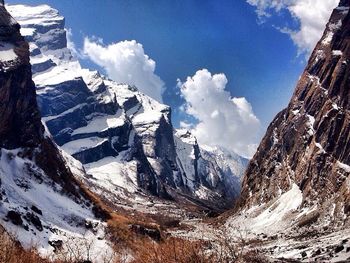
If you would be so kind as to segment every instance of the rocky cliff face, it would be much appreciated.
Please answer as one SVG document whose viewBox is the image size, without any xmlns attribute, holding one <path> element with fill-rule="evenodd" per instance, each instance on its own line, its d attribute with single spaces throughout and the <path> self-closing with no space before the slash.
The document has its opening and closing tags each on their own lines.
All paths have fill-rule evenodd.
<svg viewBox="0 0 350 263">
<path fill-rule="evenodd" d="M 32 79 L 31 66 L 29 62 L 29 48 L 27 43 L 21 35 L 19 25 L 6 10 L 0 2 L 0 142 L 0 223 L 9 232 L 15 235 L 24 247 L 36 245 L 43 254 L 51 253 L 55 248 L 49 244 L 60 239 L 61 245 L 65 239 L 70 238 L 75 239 L 77 243 L 80 236 L 87 230 L 83 227 L 86 221 L 95 221 L 97 226 L 102 226 L 92 213 L 99 211 L 90 200 L 87 194 L 80 186 L 73 174 L 83 174 L 82 168 L 70 157 L 66 156 L 61 152 L 48 134 L 42 124 L 36 100 L 36 90 Z M 107 246 L 106 241 L 98 240 L 96 234 L 91 234 L 91 240 Z"/>
<path fill-rule="evenodd" d="M 75 158 L 82 162 L 89 176 L 83 179 L 97 192 L 109 193 L 108 199 L 135 199 L 134 194 L 139 192 L 169 199 L 181 197 L 217 208 L 227 207 L 237 195 L 245 160 L 235 154 L 221 151 L 221 159 L 228 157 L 227 162 L 218 160 L 196 143 L 192 144 L 180 137 L 176 137 L 171 121 L 171 110 L 168 106 L 161 104 L 138 91 L 136 87 L 116 83 L 95 72 L 82 68 L 77 60 L 73 58 L 67 46 L 66 32 L 64 28 L 64 18 L 55 10 L 46 5 L 34 7 L 20 6 L 8 6 L 10 11 L 22 26 L 21 32 L 26 36 L 30 44 L 33 79 L 37 87 L 39 106 L 44 120 L 56 143 Z"/>
<path fill-rule="evenodd" d="M 19 26 L 15 20 L 6 12 L 5 8 L 1 4 L 0 31 L 0 37 L 1 73 L 0 80 L 1 92 L 0 96 L 2 102 L 0 106 L 0 112 L 1 116 L 0 125 L 0 135 L 1 147 L 9 148 L 11 149 L 23 146 L 38 146 L 43 139 L 43 128 L 40 117 L 39 111 L 37 107 L 34 83 L 31 80 L 31 68 L 29 62 L 28 44 L 19 33 Z"/>
<path fill-rule="evenodd" d="M 343 224 L 348 221 L 350 210 L 350 84 L 350 26 L 349 1 L 341 1 L 339 6 L 333 12 L 322 38 L 317 44 L 299 81 L 288 107 L 279 113 L 271 123 L 254 157 L 249 165 L 244 178 L 240 207 L 246 209 L 273 202 L 282 198 L 286 203 L 286 207 L 292 202 L 284 200 L 287 195 L 295 201 L 290 208 L 299 211 L 296 221 L 300 222 L 308 216 L 311 223 L 316 221 L 320 224 Z M 274 208 L 270 207 L 272 213 Z"/>
</svg>

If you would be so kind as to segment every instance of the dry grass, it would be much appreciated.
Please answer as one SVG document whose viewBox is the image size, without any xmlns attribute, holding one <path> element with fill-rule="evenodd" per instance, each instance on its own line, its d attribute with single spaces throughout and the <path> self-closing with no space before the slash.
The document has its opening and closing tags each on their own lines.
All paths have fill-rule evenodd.
<svg viewBox="0 0 350 263">
<path fill-rule="evenodd" d="M 141 214 L 136 216 L 126 215 L 125 216 L 111 210 L 100 198 L 90 191 L 82 184 L 81 188 L 88 199 L 92 201 L 95 206 L 101 214 L 100 217 L 107 221 L 107 237 L 112 243 L 115 252 L 113 258 L 109 256 L 104 259 L 102 263 L 125 263 L 127 258 L 129 263 L 131 254 L 134 260 L 130 263 L 203 263 L 264 262 L 268 262 L 257 253 L 245 249 L 247 244 L 243 239 L 238 241 L 233 241 L 221 234 L 215 241 L 195 241 L 166 236 L 163 232 L 164 229 L 179 226 L 179 222 L 166 217 L 149 218 Z M 87 241 L 80 244 L 75 247 L 68 247 L 64 250 L 58 251 L 49 259 L 45 259 L 41 258 L 35 249 L 25 250 L 16 242 L 7 235 L 3 229 L 0 229 L 0 263 L 79 263 L 83 262 L 90 263 L 89 256 L 82 252 L 88 250 L 91 245 Z"/>
<path fill-rule="evenodd" d="M 0 263 L 46 263 L 50 262 L 49 260 L 41 258 L 38 254 L 34 249 L 29 250 L 25 250 L 12 238 L 1 228 L 0 229 Z"/>
<path fill-rule="evenodd" d="M 144 236 L 139 236 L 133 233 L 128 229 L 121 230 L 120 225 L 116 225 L 116 229 L 121 235 L 115 244 L 115 253 L 113 257 L 109 256 L 103 259 L 103 263 L 125 263 L 128 257 L 125 252 L 133 254 L 133 260 L 127 262 L 136 263 L 231 263 L 238 262 L 261 263 L 268 262 L 268 260 L 255 251 L 249 250 L 245 250 L 245 243 L 237 242 L 232 242 L 223 235 L 219 242 L 205 241 L 194 241 L 172 237 L 166 238 L 159 242 L 156 242 Z M 0 235 L 0 263 L 72 263 L 91 262 L 80 251 L 82 244 L 76 247 L 71 247 L 66 251 L 60 251 L 53 256 L 51 260 L 41 258 L 35 249 L 25 250 L 21 248 L 19 244 L 7 235 L 5 231 L 1 230 Z M 112 222 L 124 225 L 128 221 L 124 218 L 117 218 Z M 87 247 L 92 244 L 86 243 L 82 245 Z"/>
<path fill-rule="evenodd" d="M 152 242 L 146 242 L 139 247 L 134 256 L 135 258 L 133 263 L 210 263 L 231 263 L 238 262 L 242 263 L 246 262 L 253 263 L 260 263 L 269 262 L 266 258 L 261 256 L 257 251 L 245 251 L 241 245 L 242 244 L 229 244 L 228 242 L 214 243 L 211 241 L 193 241 L 172 237 L 160 243 Z"/>
</svg>

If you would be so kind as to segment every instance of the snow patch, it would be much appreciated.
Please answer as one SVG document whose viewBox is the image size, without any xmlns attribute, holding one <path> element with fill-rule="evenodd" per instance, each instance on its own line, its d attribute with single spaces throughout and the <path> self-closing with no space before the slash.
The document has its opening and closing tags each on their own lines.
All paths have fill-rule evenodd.
<svg viewBox="0 0 350 263">
<path fill-rule="evenodd" d="M 332 103 L 332 108 L 336 110 L 339 110 L 339 108 L 337 104 L 336 103 Z"/>
<path fill-rule="evenodd" d="M 236 231 L 236 227 L 243 230 L 258 234 L 263 233 L 269 233 L 267 234 L 275 233 L 288 227 L 292 225 L 291 219 L 288 217 L 295 211 L 299 208 L 303 200 L 303 196 L 301 191 L 297 185 L 293 182 L 291 189 L 283 194 L 275 201 L 268 207 L 261 211 L 261 208 L 256 206 L 249 209 L 243 212 L 241 216 L 237 217 L 233 217 L 227 221 L 227 225 L 232 232 Z"/>
<path fill-rule="evenodd" d="M 81 152 L 90 148 L 93 148 L 109 140 L 105 138 L 94 137 L 90 137 L 90 138 L 79 139 L 77 140 L 71 141 L 63 145 L 62 148 L 65 151 L 69 154 L 71 155 L 75 153 Z"/>
<path fill-rule="evenodd" d="M 300 111 L 299 109 L 295 110 L 292 111 L 293 115 L 297 115 Z"/>
<path fill-rule="evenodd" d="M 73 80 L 81 77 L 80 70 L 81 68 L 79 62 L 75 61 L 70 62 L 62 64 L 51 68 L 45 72 L 38 73 L 34 75 L 33 76 L 33 80 L 37 85 L 42 86 L 53 85 L 65 82 L 66 81 Z"/>
<path fill-rule="evenodd" d="M 102 258 L 105 253 L 112 253 L 110 246 L 104 238 L 104 224 L 95 219 L 90 209 L 68 197 L 62 194 L 60 186 L 50 180 L 40 168 L 31 160 L 19 157 L 23 149 L 18 149 L 12 150 L 1 149 L 0 164 L 1 191 L 6 200 L 0 203 L 0 223 L 8 232 L 19 240 L 24 248 L 30 248 L 34 244 L 37 248 L 40 254 L 46 257 L 54 257 L 53 248 L 47 243 L 52 240 L 62 240 L 65 248 L 86 242 L 91 243 L 91 258 L 97 262 L 102 262 Z M 28 226 L 29 231 L 25 230 L 22 226 L 16 226 L 9 221 L 4 219 L 8 211 L 13 210 L 23 215 L 27 213 L 29 208 L 33 205 L 43 213 L 37 215 L 41 222 L 43 230 L 39 230 L 23 217 L 23 224 Z M 96 226 L 92 232 L 86 229 L 84 225 L 85 221 L 89 221 Z M 86 255 L 86 247 L 82 246 L 78 248 Z M 69 167 L 75 170 L 75 167 Z"/>
<path fill-rule="evenodd" d="M 320 149 L 321 154 L 322 153 L 326 153 L 326 152 L 320 143 L 315 143 L 315 146 Z"/>
<path fill-rule="evenodd" d="M 339 161 L 336 162 L 336 163 L 338 167 L 342 169 L 348 173 L 350 173 L 350 166 Z"/>
<path fill-rule="evenodd" d="M 311 136 L 313 136 L 315 132 L 314 127 L 313 127 L 315 122 L 315 118 L 312 116 L 308 114 L 307 115 L 308 121 L 307 123 L 308 129 L 307 133 Z"/>
<path fill-rule="evenodd" d="M 85 165 L 85 168 L 88 174 L 93 176 L 92 180 L 99 186 L 109 191 L 114 192 L 118 188 L 122 188 L 126 190 L 130 193 L 136 192 L 138 188 L 137 185 L 137 161 L 132 161 L 128 162 L 123 160 L 123 152 L 117 157 L 106 157 L 96 162 L 90 163 Z"/>
<path fill-rule="evenodd" d="M 122 126 L 125 122 L 125 118 L 122 118 L 121 111 L 119 111 L 119 113 L 115 115 L 111 115 L 99 116 L 93 119 L 89 122 L 87 126 L 76 129 L 72 134 L 72 135 L 89 133 L 98 132 L 104 131 L 109 129 L 118 127 Z"/>
<path fill-rule="evenodd" d="M 18 57 L 14 51 L 14 45 L 6 42 L 0 42 L 0 61 L 3 62 L 8 62 L 16 60 L 17 58 Z"/>
<path fill-rule="evenodd" d="M 342 51 L 338 50 L 333 50 L 332 53 L 333 56 L 342 56 L 343 52 L 342 54 Z"/>
</svg>

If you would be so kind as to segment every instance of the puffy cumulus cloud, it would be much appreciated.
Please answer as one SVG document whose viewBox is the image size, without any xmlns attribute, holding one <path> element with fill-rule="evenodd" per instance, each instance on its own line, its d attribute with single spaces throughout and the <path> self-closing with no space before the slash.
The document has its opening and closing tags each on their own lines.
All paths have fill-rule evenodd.
<svg viewBox="0 0 350 263">
<path fill-rule="evenodd" d="M 91 39 L 87 37 L 84 40 L 83 53 L 95 63 L 105 69 L 110 78 L 120 83 L 125 83 L 130 85 L 134 85 L 142 92 L 162 103 L 162 96 L 164 89 L 164 82 L 155 73 L 155 69 L 156 65 L 155 61 L 150 58 L 145 53 L 142 45 L 134 40 L 130 41 L 122 41 L 117 43 L 113 43 L 109 45 L 104 45 L 102 39 Z"/>
<path fill-rule="evenodd" d="M 300 25 L 298 30 L 294 30 L 284 27 L 280 28 L 281 32 L 289 34 L 291 38 L 298 48 L 300 54 L 304 52 L 308 54 L 314 47 L 322 35 L 329 18 L 332 11 L 338 4 L 340 0 L 246 0 L 249 4 L 256 7 L 256 11 L 259 17 L 260 21 L 264 21 L 267 17 L 271 16 L 272 12 L 279 12 L 282 10 L 287 10 L 291 15 L 294 18 L 298 21 Z"/>
<path fill-rule="evenodd" d="M 257 134 L 260 127 L 260 122 L 254 114 L 250 103 L 244 98 L 232 98 L 229 92 L 225 90 L 226 85 L 228 81 L 224 74 L 216 74 L 212 75 L 207 69 L 203 69 L 196 72 L 194 76 L 188 77 L 184 83 L 178 82 L 183 97 L 185 101 L 184 108 L 185 112 L 198 120 L 198 124 L 191 126 L 185 123 L 180 124 L 184 127 L 192 128 L 192 132 L 197 138 L 199 142 L 211 146 L 219 146 L 227 148 L 245 157 L 252 157 L 256 149 Z"/>
</svg>

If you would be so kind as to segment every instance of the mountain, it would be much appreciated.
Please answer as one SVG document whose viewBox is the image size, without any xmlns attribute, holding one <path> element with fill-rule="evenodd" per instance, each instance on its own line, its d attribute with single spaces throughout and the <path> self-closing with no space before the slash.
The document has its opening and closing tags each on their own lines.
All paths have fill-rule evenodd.
<svg viewBox="0 0 350 263">
<path fill-rule="evenodd" d="M 52 140 L 41 121 L 36 99 L 36 90 L 32 78 L 28 44 L 20 33 L 20 26 L 9 14 L 2 3 L 0 3 L 0 129 L 0 223 L 7 231 L 18 239 L 25 248 L 29 248 L 35 244 L 42 254 L 49 255 L 55 250 L 65 246 L 71 241 L 78 244 L 84 240 L 89 240 L 94 246 L 92 253 L 97 256 L 111 248 L 103 237 L 104 233 L 103 222 L 97 218 L 109 215 L 95 204 L 90 193 L 83 188 L 80 181 L 75 178 L 84 174 L 83 169 L 75 160 L 60 150 Z M 94 226 L 90 230 L 85 227 L 86 223 Z"/>
<path fill-rule="evenodd" d="M 22 26 L 21 31 L 30 44 L 30 58 L 32 65 L 33 79 L 37 87 L 38 103 L 44 121 L 55 142 L 65 151 L 83 164 L 88 176 L 81 179 L 95 192 L 113 201 L 111 205 L 117 203 L 128 206 L 140 198 L 158 197 L 163 199 L 189 202 L 210 210 L 220 210 L 229 207 L 240 192 L 240 180 L 246 163 L 245 159 L 233 153 L 221 150 L 218 156 L 211 150 L 207 151 L 204 145 L 202 148 L 190 134 L 176 131 L 171 124 L 171 109 L 138 91 L 137 87 L 117 83 L 103 76 L 98 72 L 82 68 L 67 46 L 67 33 L 64 27 L 64 18 L 54 9 L 46 5 L 32 7 L 20 5 L 8 6 L 10 12 Z"/>
<path fill-rule="evenodd" d="M 250 228 L 257 232 L 261 231 L 267 233 L 286 232 L 286 228 L 296 231 L 303 227 L 319 227 L 319 229 L 329 229 L 348 226 L 349 222 L 350 206 L 350 96 L 349 88 L 350 84 L 350 28 L 349 1 L 341 1 L 339 6 L 334 10 L 324 33 L 311 55 L 305 70 L 299 80 L 288 107 L 280 112 L 271 123 L 255 155 L 248 165 L 242 185 L 242 193 L 238 206 L 239 211 L 247 217 L 252 216 Z"/>
<path fill-rule="evenodd" d="M 282 260 L 282 262 L 307 262 L 348 262 L 350 258 L 349 240 L 350 236 L 349 226 L 350 204 L 350 82 L 350 26 L 349 1 L 340 1 L 339 6 L 334 9 L 321 39 L 316 46 L 309 59 L 307 65 L 298 82 L 293 95 L 287 107 L 278 114 L 269 126 L 253 158 L 249 163 L 243 179 L 241 196 L 226 222 L 226 230 L 233 236 L 242 235 L 260 244 L 258 249 L 263 253 Z"/>
</svg>

